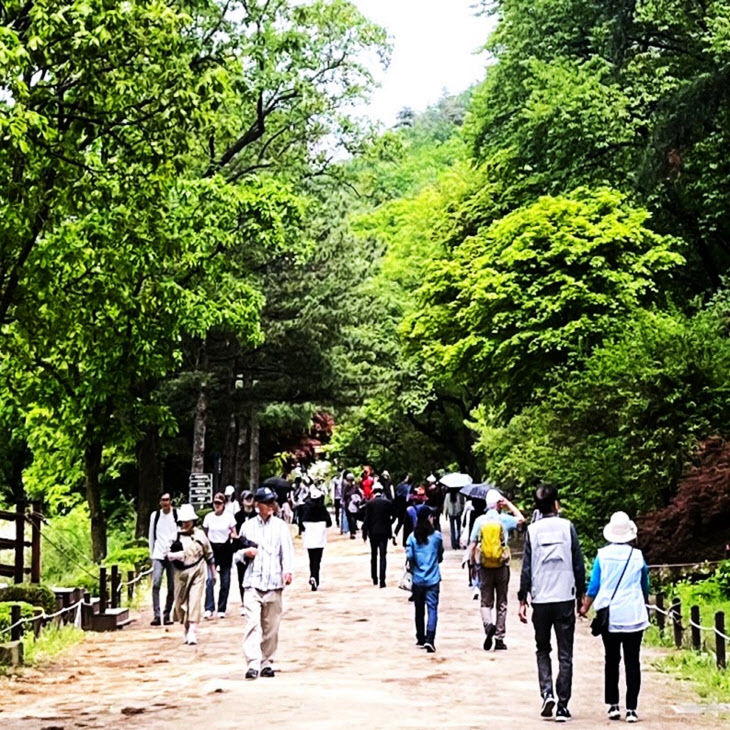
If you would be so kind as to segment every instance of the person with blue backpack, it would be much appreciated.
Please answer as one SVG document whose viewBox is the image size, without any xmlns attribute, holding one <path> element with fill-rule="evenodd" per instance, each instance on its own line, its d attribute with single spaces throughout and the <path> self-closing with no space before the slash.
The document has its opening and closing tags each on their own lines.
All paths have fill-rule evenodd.
<svg viewBox="0 0 730 730">
<path fill-rule="evenodd" d="M 475 520 L 470 537 L 470 563 L 477 566 L 481 599 L 480 606 L 482 622 L 485 633 L 484 650 L 491 650 L 493 641 L 495 650 L 506 650 L 505 638 L 509 582 L 510 578 L 510 553 L 508 545 L 510 533 L 525 521 L 524 514 L 496 489 L 490 489 L 486 496 L 486 512 Z M 496 602 L 496 618 L 492 617 Z M 504 507 L 510 513 L 502 513 Z"/>
</svg>

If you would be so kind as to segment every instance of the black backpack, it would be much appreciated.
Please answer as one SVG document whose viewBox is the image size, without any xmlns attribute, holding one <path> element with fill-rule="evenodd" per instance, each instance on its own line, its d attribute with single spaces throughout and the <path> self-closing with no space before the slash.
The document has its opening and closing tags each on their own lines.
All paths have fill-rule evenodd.
<svg viewBox="0 0 730 730">
<path fill-rule="evenodd" d="M 153 524 L 153 546 L 156 541 L 157 535 L 157 527 L 160 517 L 162 510 L 157 510 L 155 514 L 155 518 Z M 176 507 L 172 509 L 175 522 L 177 525 L 177 512 Z"/>
</svg>

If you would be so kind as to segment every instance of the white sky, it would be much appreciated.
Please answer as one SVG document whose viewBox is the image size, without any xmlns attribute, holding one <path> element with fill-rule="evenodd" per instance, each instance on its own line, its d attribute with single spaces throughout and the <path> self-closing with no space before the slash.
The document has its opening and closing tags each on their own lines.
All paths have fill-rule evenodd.
<svg viewBox="0 0 730 730">
<path fill-rule="evenodd" d="M 474 15 L 472 8 L 473 0 L 352 0 L 365 16 L 387 29 L 394 47 L 390 66 L 384 74 L 380 72 L 378 77 L 383 86 L 376 91 L 366 111 L 367 116 L 391 126 L 395 121 L 398 111 L 406 106 L 421 111 L 440 98 L 444 89 L 451 93 L 459 93 L 475 82 L 483 79 L 487 60 L 486 54 L 475 54 L 485 42 L 494 24 L 493 18 Z"/>
</svg>

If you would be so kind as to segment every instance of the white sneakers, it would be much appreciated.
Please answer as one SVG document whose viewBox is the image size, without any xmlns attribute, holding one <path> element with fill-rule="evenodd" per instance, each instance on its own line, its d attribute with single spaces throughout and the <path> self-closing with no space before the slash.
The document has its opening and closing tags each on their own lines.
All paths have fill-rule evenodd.
<svg viewBox="0 0 730 730">
<path fill-rule="evenodd" d="M 224 612 L 218 612 L 217 617 L 220 619 L 222 619 L 226 617 L 226 613 Z"/>
<path fill-rule="evenodd" d="M 197 645 L 197 636 L 195 630 L 191 628 L 187 632 L 185 636 L 185 645 Z"/>
<path fill-rule="evenodd" d="M 211 611 L 207 610 L 205 610 L 203 616 L 204 619 L 208 620 L 213 618 L 213 614 Z"/>
</svg>

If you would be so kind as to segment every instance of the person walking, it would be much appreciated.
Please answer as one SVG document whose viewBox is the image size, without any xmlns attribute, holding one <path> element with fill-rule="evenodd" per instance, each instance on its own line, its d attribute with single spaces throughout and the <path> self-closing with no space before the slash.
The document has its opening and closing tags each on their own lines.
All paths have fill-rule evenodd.
<svg viewBox="0 0 730 730">
<path fill-rule="evenodd" d="M 608 707 L 608 719 L 619 720 L 621 715 L 619 700 L 619 670 L 622 648 L 626 678 L 626 722 L 638 722 L 637 708 L 641 682 L 640 651 L 644 631 L 649 625 L 647 609 L 649 590 L 649 572 L 642 552 L 633 545 L 637 535 L 636 525 L 625 512 L 620 511 L 613 514 L 602 532 L 609 544 L 599 550 L 593 565 L 590 581 L 579 615 L 585 617 L 592 604 L 597 611 L 609 607 L 607 628 L 601 634 L 605 651 L 604 684 L 604 699 Z"/>
<path fill-rule="evenodd" d="M 254 505 L 254 495 L 252 491 L 248 490 L 244 490 L 240 496 L 240 508 L 235 517 L 236 527 L 236 534 L 240 536 L 241 532 L 241 528 L 244 522 L 257 516 L 257 512 Z M 243 615 L 244 594 L 243 581 L 245 567 L 242 561 L 236 563 L 237 578 L 241 602 L 241 615 Z M 240 537 L 233 541 L 233 548 L 234 552 L 243 547 Z"/>
<path fill-rule="evenodd" d="M 227 485 L 224 490 L 225 504 L 225 510 L 234 516 L 237 514 L 240 509 L 240 505 L 236 499 L 235 492 L 235 487 L 232 485 Z"/>
<path fill-rule="evenodd" d="M 510 557 L 508 545 L 510 533 L 525 521 L 523 514 L 496 489 L 490 489 L 486 496 L 487 511 L 475 521 L 470 539 L 470 562 L 477 567 L 479 578 L 482 623 L 485 631 L 484 650 L 490 650 L 494 639 L 494 650 L 506 650 L 505 638 L 510 572 Z M 507 508 L 511 514 L 502 513 L 503 506 Z M 496 600 L 496 620 L 492 619 Z"/>
<path fill-rule="evenodd" d="M 238 557 L 251 559 L 244 576 L 244 615 L 246 619 L 243 648 L 247 664 L 246 678 L 252 680 L 258 677 L 274 677 L 273 661 L 278 645 L 278 634 L 282 611 L 282 596 L 284 587 L 290 585 L 293 579 L 293 544 L 289 527 L 284 521 L 274 515 L 276 507 L 276 495 L 270 488 L 262 487 L 255 492 L 255 500 L 258 516 L 245 522 L 241 529 L 241 537 L 257 545 L 240 551 Z"/>
<path fill-rule="evenodd" d="M 383 470 L 380 477 L 380 481 L 383 486 L 383 491 L 385 498 L 392 502 L 393 502 L 394 498 L 392 479 L 390 474 L 387 470 Z"/>
<path fill-rule="evenodd" d="M 213 569 L 214 557 L 210 543 L 204 531 L 195 526 L 198 517 L 191 504 L 183 504 L 178 513 L 179 531 L 176 532 L 175 539 L 170 543 L 166 557 L 173 564 L 175 572 L 175 592 L 174 619 L 182 624 L 184 629 L 185 644 L 196 645 L 197 641 L 196 629 L 201 619 L 203 600 L 206 588 L 206 577 L 209 570 Z M 213 575 L 215 581 L 215 571 L 211 570 Z"/>
<path fill-rule="evenodd" d="M 310 489 L 308 498 L 302 507 L 300 515 L 303 534 L 303 543 L 308 552 L 310 575 L 309 581 L 312 591 L 317 591 L 320 584 L 320 570 L 323 553 L 327 540 L 327 528 L 332 526 L 331 516 L 324 503 L 324 492 L 316 486 Z"/>
<path fill-rule="evenodd" d="M 336 526 L 341 527 L 340 516 L 342 492 L 342 488 L 346 472 L 342 471 L 339 475 L 336 474 L 332 479 L 330 485 L 331 492 L 330 495 L 335 514 Z M 342 530 L 339 531 L 342 535 Z"/>
<path fill-rule="evenodd" d="M 575 528 L 570 521 L 558 516 L 558 489 L 551 484 L 541 483 L 536 490 L 536 505 L 542 515 L 540 520 L 529 525 L 525 541 L 519 594 L 519 619 L 527 624 L 527 599 L 530 594 L 532 601 L 532 618 L 535 634 L 539 686 L 543 702 L 540 714 L 543 718 L 551 717 L 556 704 L 553 689 L 551 654 L 551 634 L 554 629 L 558 648 L 559 671 L 555 685 L 557 700 L 556 721 L 565 722 L 572 718 L 568 706 L 571 697 L 574 635 L 577 610 L 585 593 L 585 570 L 581 548 Z"/>
<path fill-rule="evenodd" d="M 348 528 L 350 539 L 355 539 L 357 530 L 358 513 L 363 505 L 363 494 L 360 488 L 353 478 L 349 479 L 352 475 L 348 474 L 348 478 L 343 488 L 343 501 L 347 518 Z"/>
<path fill-rule="evenodd" d="M 153 568 L 152 581 L 152 599 L 154 616 L 151 622 L 151 626 L 169 625 L 173 623 L 171 613 L 174 601 L 174 573 L 172 563 L 165 557 L 170 544 L 175 538 L 178 532 L 177 519 L 177 511 L 173 508 L 170 492 L 165 492 L 160 495 L 159 508 L 150 515 L 149 531 L 148 535 L 150 556 Z M 166 577 L 166 597 L 164 611 L 161 617 L 160 600 L 160 591 L 163 575 Z"/>
<path fill-rule="evenodd" d="M 411 488 L 410 482 L 411 478 L 411 474 L 404 474 L 401 481 L 397 486 L 395 490 L 394 507 L 394 512 L 396 520 L 393 537 L 393 544 L 396 545 L 397 543 L 396 539 L 399 532 L 404 527 L 406 519 L 406 511 L 408 506 Z M 403 542 L 405 546 L 406 536 Z"/>
<path fill-rule="evenodd" d="M 225 618 L 230 587 L 230 579 L 232 564 L 233 547 L 231 539 L 237 537 L 235 516 L 225 509 L 226 499 L 223 494 L 218 493 L 214 496 L 213 505 L 214 511 L 206 515 L 203 522 L 203 528 L 211 544 L 215 558 L 215 565 L 211 573 L 217 568 L 220 575 L 220 581 L 218 601 L 218 618 Z M 206 586 L 205 619 L 213 618 L 216 608 L 214 593 L 214 575 L 210 576 Z"/>
<path fill-rule="evenodd" d="M 370 539 L 371 553 L 371 577 L 374 585 L 379 585 L 381 589 L 386 587 L 387 554 L 388 543 L 392 535 L 393 508 L 391 502 L 385 497 L 383 486 L 380 482 L 376 481 L 373 487 L 374 498 L 364 504 L 362 529 L 363 541 Z"/>
<path fill-rule="evenodd" d="M 444 516 L 449 519 L 451 546 L 452 550 L 456 550 L 460 548 L 461 528 L 461 519 L 464 511 L 465 501 L 464 495 L 460 493 L 458 489 L 449 489 L 444 502 Z"/>
<path fill-rule="evenodd" d="M 419 505 L 417 509 L 417 519 L 413 533 L 409 535 L 406 545 L 406 556 L 412 575 L 412 590 L 415 613 L 416 644 L 425 648 L 428 653 L 435 653 L 435 637 L 437 628 L 439 596 L 441 576 L 439 566 L 443 558 L 443 542 L 441 534 L 434 529 L 432 509 L 426 505 Z M 427 622 L 424 622 L 426 607 L 428 611 Z"/>
</svg>

